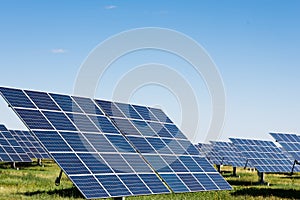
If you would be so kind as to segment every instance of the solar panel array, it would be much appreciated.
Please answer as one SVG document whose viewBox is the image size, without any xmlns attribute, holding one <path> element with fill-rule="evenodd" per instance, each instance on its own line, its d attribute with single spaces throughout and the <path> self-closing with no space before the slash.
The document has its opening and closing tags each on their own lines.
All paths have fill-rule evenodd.
<svg viewBox="0 0 300 200">
<path fill-rule="evenodd" d="M 135 147 L 166 182 L 174 192 L 190 192 L 210 190 L 231 189 L 228 185 L 224 189 L 220 181 L 213 178 L 217 175 L 215 170 L 193 145 L 162 111 L 158 109 L 126 104 L 114 103 L 106 101 L 95 100 L 104 111 L 113 121 L 116 125 Z"/>
<path fill-rule="evenodd" d="M 7 130 L 7 129 L 4 125 L 0 125 L 0 161 L 3 162 L 32 162 L 32 161 L 25 151 L 22 148 L 20 144 L 19 144 L 11 133 L 11 132 Z"/>
<path fill-rule="evenodd" d="M 228 142 L 215 141 L 211 141 L 214 151 L 217 152 L 217 153 L 222 160 L 220 161 L 221 165 L 226 165 L 236 167 L 244 167 L 246 164 L 246 160 L 247 160 L 242 154 L 232 143 Z"/>
<path fill-rule="evenodd" d="M 220 157 L 220 155 L 214 150 L 213 145 L 209 143 L 210 144 L 206 143 L 199 143 L 197 146 L 203 156 L 204 155 L 210 162 L 211 163 L 217 165 L 222 165 L 221 160 L 222 162 L 222 157 Z"/>
<path fill-rule="evenodd" d="M 96 100 L 97 104 L 92 99 L 40 92 L 7 88 L 0 88 L 1 94 L 26 125 L 44 146 L 51 156 L 64 171 L 85 197 L 89 199 L 93 198 L 116 197 L 138 195 L 144 195 L 170 192 L 161 180 L 163 180 L 173 192 L 185 192 L 211 190 L 231 189 L 230 185 L 218 174 L 205 158 L 200 156 L 198 151 L 194 147 L 171 121 L 161 110 L 139 106 L 133 106 L 126 104 L 115 104 L 111 102 Z"/>
<path fill-rule="evenodd" d="M 283 149 L 291 155 L 294 160 L 300 161 L 300 136 L 295 134 L 274 133 L 270 133 L 271 136 L 281 145 Z"/>
<path fill-rule="evenodd" d="M 269 141 L 256 140 L 244 139 L 230 138 L 236 148 L 242 153 L 244 157 L 248 159 L 248 163 L 254 167 L 260 172 L 266 173 L 285 172 L 291 172 L 293 163 L 285 156 L 281 149 L 276 146 L 273 142 Z"/>
<path fill-rule="evenodd" d="M 48 154 L 40 144 L 31 134 L 29 131 L 15 130 L 9 130 L 13 136 L 30 158 L 41 159 L 46 159 L 50 158 Z"/>
</svg>

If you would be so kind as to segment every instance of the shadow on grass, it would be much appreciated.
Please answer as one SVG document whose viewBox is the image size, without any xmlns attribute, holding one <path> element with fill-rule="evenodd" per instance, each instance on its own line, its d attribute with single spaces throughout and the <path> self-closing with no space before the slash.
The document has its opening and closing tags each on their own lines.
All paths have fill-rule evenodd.
<svg viewBox="0 0 300 200">
<path fill-rule="evenodd" d="M 39 191 L 28 192 L 24 193 L 24 195 L 29 196 L 39 195 L 43 194 L 52 195 L 57 195 L 61 197 L 76 198 L 84 198 L 77 188 L 75 187 L 71 188 L 63 189 L 56 189 L 48 191 L 44 191 L 38 190 Z"/>
<path fill-rule="evenodd" d="M 300 196 L 300 191 L 296 190 L 291 190 L 293 189 L 288 190 L 280 189 L 262 188 L 243 188 L 245 189 L 238 190 L 232 193 L 233 196 L 242 196 L 246 195 L 254 197 L 262 196 L 264 197 L 268 197 L 272 196 L 280 198 L 298 199 Z"/>
<path fill-rule="evenodd" d="M 246 181 L 238 180 L 227 180 L 227 181 L 230 185 L 237 186 L 252 186 L 257 185 L 257 182 Z"/>
<path fill-rule="evenodd" d="M 300 176 L 286 176 L 284 177 L 280 177 L 283 179 L 300 179 Z"/>
</svg>

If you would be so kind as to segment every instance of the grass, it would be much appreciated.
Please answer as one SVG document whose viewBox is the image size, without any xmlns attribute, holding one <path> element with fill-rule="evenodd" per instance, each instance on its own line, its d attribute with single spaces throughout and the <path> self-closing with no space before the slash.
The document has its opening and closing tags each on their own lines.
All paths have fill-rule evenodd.
<svg viewBox="0 0 300 200">
<path fill-rule="evenodd" d="M 49 200 L 56 199 L 60 200 L 75 199 L 84 199 L 77 189 L 68 179 L 65 175 L 63 175 L 60 186 L 55 186 L 54 182 L 59 173 L 60 169 L 53 161 L 48 160 L 43 162 L 44 167 L 39 166 L 35 163 L 25 164 L 20 165 L 20 170 L 11 169 L 9 164 L 0 164 L 0 200 L 4 200 L 8 199 L 13 200 L 42 199 Z M 300 174 L 296 174 L 293 176 L 282 174 L 267 174 L 265 180 L 270 183 L 271 186 L 257 185 L 258 177 L 255 172 L 242 169 L 238 169 L 237 174 L 241 177 L 232 177 L 229 171 L 232 168 L 224 167 L 225 172 L 223 174 L 226 179 L 234 188 L 232 191 L 206 192 L 179 194 L 158 195 L 148 196 L 131 197 L 125 198 L 131 200 L 163 200 L 168 199 L 173 200 L 195 200 L 201 199 L 206 200 L 233 199 L 237 200 L 246 199 L 260 200 L 267 199 L 275 200 L 276 199 L 300 199 Z"/>
</svg>

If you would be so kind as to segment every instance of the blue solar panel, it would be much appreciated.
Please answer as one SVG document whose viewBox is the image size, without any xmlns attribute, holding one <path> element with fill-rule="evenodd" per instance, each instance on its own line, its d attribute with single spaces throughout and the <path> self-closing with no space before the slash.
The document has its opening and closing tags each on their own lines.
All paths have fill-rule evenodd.
<svg viewBox="0 0 300 200">
<path fill-rule="evenodd" d="M 284 154 L 274 143 L 270 141 L 254 140 L 246 139 L 230 138 L 236 148 L 242 153 L 243 157 L 247 158 L 247 165 L 248 163 L 255 168 L 260 172 L 272 173 L 279 172 L 291 172 L 293 164 Z"/>
<path fill-rule="evenodd" d="M 28 155 L 24 150 L 20 144 L 18 143 L 16 139 L 11 132 L 7 130 L 7 129 L 4 125 L 0 125 L 0 161 L 5 162 L 32 162 L 32 161 Z"/>
<path fill-rule="evenodd" d="M 11 130 L 10 131 L 13 136 L 30 158 L 43 159 L 45 159 L 50 158 L 48 154 L 40 144 L 31 134 L 29 131 Z"/>
<path fill-rule="evenodd" d="M 113 196 L 130 196 L 132 195 L 125 185 L 121 181 L 118 177 L 117 175 L 98 175 L 100 176 L 96 176 L 96 177 L 106 189 L 112 197 Z"/>
<path fill-rule="evenodd" d="M 25 91 L 25 92 L 39 109 L 50 110 L 58 111 L 59 109 L 57 105 L 55 103 L 47 93 L 38 92 L 34 91 Z"/>
<path fill-rule="evenodd" d="M 101 106 L 102 109 L 107 115 L 112 116 L 121 117 L 125 117 L 120 111 L 114 104 L 114 103 L 108 101 L 100 100 L 95 100 L 97 104 Z"/>
<path fill-rule="evenodd" d="M 133 195 L 139 195 L 151 193 L 150 191 L 140 178 L 136 175 L 134 174 L 130 174 L 132 175 L 120 175 L 119 177 L 124 183 L 131 192 L 132 190 Z"/>
<path fill-rule="evenodd" d="M 42 113 L 44 114 L 54 127 L 57 130 L 63 130 L 76 131 L 76 129 L 75 127 L 67 117 L 64 113 L 57 112 L 43 111 Z"/>
<path fill-rule="evenodd" d="M 166 193 L 170 192 L 168 190 L 162 182 L 155 177 L 155 175 L 151 174 L 140 174 L 139 176 L 148 187 L 149 188 L 152 190 L 153 194 Z"/>
<path fill-rule="evenodd" d="M 90 114 L 99 115 L 103 115 L 103 112 L 96 106 L 92 100 L 88 98 L 78 97 L 73 97 L 73 98 L 76 102 L 82 109 L 85 113 Z"/>
<path fill-rule="evenodd" d="M 91 172 L 95 174 L 108 173 L 113 173 L 112 169 L 110 169 L 110 168 L 105 162 L 98 154 L 82 153 L 77 155 L 80 157 L 80 158 L 91 171 Z"/>
<path fill-rule="evenodd" d="M 164 138 L 174 138 L 170 132 L 168 132 L 162 124 L 157 122 L 148 122 L 149 126 L 153 129 L 158 136 Z"/>
<path fill-rule="evenodd" d="M 9 88 L 0 88 L 0 91 L 4 97 L 9 103 L 12 107 L 16 107 L 31 108 L 36 108 L 30 100 L 24 93 L 22 90 L 15 89 Z"/>
<path fill-rule="evenodd" d="M 59 132 L 62 137 L 66 142 L 67 140 L 69 145 L 74 151 L 79 152 L 96 152 L 96 151 L 90 144 L 87 139 L 86 140 L 84 134 L 75 132 Z"/>
<path fill-rule="evenodd" d="M 110 133 L 119 134 L 118 130 L 117 130 L 107 118 L 103 116 L 89 116 L 90 118 L 93 122 L 98 128 L 100 130 L 105 133 Z"/>
<path fill-rule="evenodd" d="M 114 118 L 113 121 L 117 126 L 118 127 L 119 127 L 123 134 L 128 135 L 140 135 L 139 131 L 136 129 L 134 127 L 129 121 L 130 120 L 124 119 Z"/>
<path fill-rule="evenodd" d="M 218 176 L 218 184 L 212 179 L 216 185 L 228 184 L 214 169 L 212 165 L 202 156 L 163 112 L 158 109 L 153 109 L 141 106 L 135 106 L 100 100 L 94 100 L 86 98 L 30 91 L 14 90 L 8 94 L 7 89 L 0 87 L 0 92 L 18 115 L 48 151 L 51 156 L 78 188 L 86 198 L 98 198 L 153 194 L 170 192 L 157 175 L 156 171 L 173 192 L 180 192 L 201 191 L 205 189 L 195 175 L 204 174 L 209 177 Z M 27 104 L 14 99 L 14 91 L 20 99 L 28 99 Z M 33 105 L 28 109 L 29 101 Z M 61 127 L 63 122 L 67 126 Z M 159 152 L 167 152 L 165 154 Z"/>
<path fill-rule="evenodd" d="M 52 130 L 54 129 L 51 125 L 39 110 L 33 110 L 19 109 L 15 109 L 16 112 L 20 117 L 23 121 L 25 121 L 27 126 L 31 129 L 41 129 Z"/>
<path fill-rule="evenodd" d="M 217 186 L 209 176 L 205 174 L 196 174 L 194 175 L 199 182 L 201 182 L 202 186 L 206 189 L 204 190 L 218 190 L 219 188 Z M 228 185 L 225 186 L 228 187 Z"/>
<path fill-rule="evenodd" d="M 70 96 L 63 95 L 57 94 L 50 94 L 51 98 L 52 97 L 62 110 L 66 112 L 81 113 L 83 112 L 74 101 Z"/>
<path fill-rule="evenodd" d="M 156 137 L 158 136 L 155 132 L 146 122 L 137 120 L 131 120 L 131 124 L 132 123 L 134 127 L 136 127 L 139 132 L 143 133 L 144 136 L 152 136 Z"/>
<path fill-rule="evenodd" d="M 39 140 L 48 151 L 49 152 L 72 152 L 71 148 L 68 145 L 59 134 L 58 132 L 52 131 L 33 131 L 33 133 Z"/>
<path fill-rule="evenodd" d="M 150 111 L 150 110 L 145 107 L 136 105 L 132 105 L 132 106 L 139 114 L 142 118 L 143 120 L 154 121 L 158 121 L 158 120 Z"/>
<path fill-rule="evenodd" d="M 121 103 L 115 103 L 118 107 L 124 114 L 127 118 L 132 119 L 142 119 L 142 118 L 135 110 L 134 108 L 133 110 L 133 107 L 127 104 Z"/>
<path fill-rule="evenodd" d="M 164 180 L 174 192 L 203 191 L 203 188 L 192 174 L 197 173 L 217 173 L 213 167 L 204 157 L 200 156 L 200 153 L 174 124 L 171 124 L 171 122 L 162 111 L 158 111 L 158 109 L 154 109 L 157 116 L 151 112 L 151 109 L 146 107 L 127 104 L 125 108 L 124 104 L 115 103 L 110 103 L 108 107 L 106 103 L 99 100 L 96 100 L 99 106 L 103 108 L 104 111 L 109 110 L 106 113 L 113 121 L 118 128 L 151 165 L 161 176 L 173 175 L 180 173 L 188 173 L 184 180 L 177 176 L 176 181 L 180 180 L 186 189 L 182 190 L 182 186 L 178 185 L 179 188 L 172 186 L 173 182 L 163 178 Z M 136 110 L 133 115 L 128 114 L 128 110 Z M 114 112 L 110 112 L 112 111 L 106 107 L 113 108 Z M 187 177 L 192 177 L 190 181 Z M 191 183 L 197 183 L 196 186 Z M 141 116 L 142 120 L 138 117 Z"/>
<path fill-rule="evenodd" d="M 212 156 L 215 155 L 215 159 L 214 157 L 213 161 L 218 161 L 215 164 L 227 165 L 235 167 L 245 167 L 247 159 L 248 158 L 243 157 L 243 155 L 233 144 L 229 142 L 211 141 L 212 145 L 212 147 L 211 151 L 213 151 L 213 154 L 209 154 Z"/>
<path fill-rule="evenodd" d="M 149 110 L 153 113 L 157 120 L 158 119 L 160 122 L 165 123 L 171 123 L 171 124 L 173 123 L 169 118 L 162 110 L 155 108 L 149 108 Z"/>
<path fill-rule="evenodd" d="M 74 114 L 68 113 L 68 116 L 76 127 L 81 131 L 84 132 L 99 132 L 99 130 L 97 128 L 87 116 L 83 114 Z"/>
<path fill-rule="evenodd" d="M 161 174 L 162 178 L 165 180 L 172 190 L 176 193 L 186 192 L 190 192 L 190 191 L 187 187 L 183 182 L 183 180 L 179 178 L 176 174 Z"/>
<path fill-rule="evenodd" d="M 217 174 L 209 174 L 210 179 L 217 185 L 219 189 L 224 190 L 230 190 L 231 187 L 227 182 L 223 181 L 223 178 Z"/>
<path fill-rule="evenodd" d="M 72 181 L 85 197 L 88 199 L 106 198 L 106 197 L 110 196 L 107 191 L 106 191 L 102 185 L 100 185 L 99 181 L 94 178 L 94 176 L 90 176 L 92 175 L 88 176 L 71 176 L 70 178 Z"/>
<path fill-rule="evenodd" d="M 191 191 L 203 191 L 205 190 L 201 184 L 200 186 L 200 184 L 193 175 L 189 174 L 178 174 L 178 175 L 188 187 Z"/>
<path fill-rule="evenodd" d="M 300 162 L 300 136 L 296 134 L 292 134 L 276 133 L 270 133 L 270 134 L 282 147 L 293 159 L 294 160 L 298 160 L 296 161 Z"/>
</svg>

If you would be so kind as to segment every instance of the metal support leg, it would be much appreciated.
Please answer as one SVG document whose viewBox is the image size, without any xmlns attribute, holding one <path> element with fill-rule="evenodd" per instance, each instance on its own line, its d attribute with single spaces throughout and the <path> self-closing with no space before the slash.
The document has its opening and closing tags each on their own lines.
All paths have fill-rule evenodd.
<svg viewBox="0 0 300 200">
<path fill-rule="evenodd" d="M 247 160 L 245 165 L 244 168 L 245 169 L 246 169 L 248 164 L 248 160 Z"/>
<path fill-rule="evenodd" d="M 12 162 L 11 164 L 11 168 L 16 169 L 17 169 L 16 164 L 16 162 Z"/>
<path fill-rule="evenodd" d="M 56 179 L 55 181 L 55 185 L 58 186 L 60 185 L 60 182 L 62 177 L 63 171 L 61 170 L 59 175 Z"/>
<path fill-rule="evenodd" d="M 112 199 L 114 200 L 125 200 L 125 197 L 116 197 L 114 198 Z"/>
<path fill-rule="evenodd" d="M 38 159 L 37 161 L 39 166 L 42 166 L 42 159 Z"/>
<path fill-rule="evenodd" d="M 258 172 L 259 180 L 259 184 L 265 184 L 264 177 L 264 173 Z"/>
<path fill-rule="evenodd" d="M 237 176 L 236 172 L 237 168 L 235 167 L 233 167 L 233 176 Z"/>
<path fill-rule="evenodd" d="M 295 166 L 297 163 L 299 166 L 300 163 L 296 160 L 295 160 L 292 168 L 291 177 L 293 175 Z"/>
</svg>

